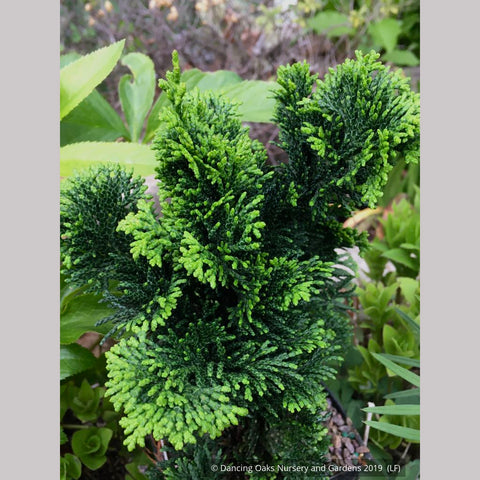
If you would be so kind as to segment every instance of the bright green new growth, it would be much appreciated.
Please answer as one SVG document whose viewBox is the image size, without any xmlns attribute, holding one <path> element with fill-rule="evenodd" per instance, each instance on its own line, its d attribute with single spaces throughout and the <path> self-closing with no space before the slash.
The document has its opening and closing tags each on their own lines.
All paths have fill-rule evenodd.
<svg viewBox="0 0 480 480">
<path fill-rule="evenodd" d="M 203 449 L 205 435 L 224 443 L 235 437 L 230 455 L 244 460 L 318 462 L 326 450 L 325 433 L 321 420 L 326 398 L 320 383 L 334 374 L 349 334 L 345 300 L 351 293 L 348 288 L 352 276 L 336 249 L 355 244 L 361 239 L 353 231 L 341 228 L 345 215 L 366 200 L 375 202 L 395 151 L 412 156 L 418 142 L 417 101 L 397 74 L 390 74 L 370 55 L 342 65 L 312 92 L 313 80 L 305 63 L 279 69 L 276 119 L 280 125 L 282 146 L 289 155 L 290 164 L 276 168 L 267 167 L 265 150 L 259 142 L 251 140 L 239 119 L 236 106 L 216 94 L 188 91 L 181 82 L 177 53 L 173 53 L 174 68 L 160 84 L 173 105 L 165 109 L 153 145 L 158 163 L 157 171 L 162 217 L 156 215 L 153 203 L 131 177 L 114 191 L 130 206 L 119 208 L 101 192 L 111 192 L 114 179 L 125 174 L 105 166 L 71 182 L 62 211 L 65 267 L 73 282 L 90 284 L 117 312 L 110 318 L 116 331 L 128 333 L 107 354 L 108 392 L 116 409 L 122 409 L 128 449 L 143 444 L 147 435 L 166 440 L 187 459 L 192 443 Z M 95 229 L 73 222 L 73 218 L 91 218 L 98 218 Z M 293 439 L 309 443 L 300 453 Z M 94 241 L 99 231 L 108 242 Z M 87 190 L 89 195 L 68 193 Z"/>
</svg>

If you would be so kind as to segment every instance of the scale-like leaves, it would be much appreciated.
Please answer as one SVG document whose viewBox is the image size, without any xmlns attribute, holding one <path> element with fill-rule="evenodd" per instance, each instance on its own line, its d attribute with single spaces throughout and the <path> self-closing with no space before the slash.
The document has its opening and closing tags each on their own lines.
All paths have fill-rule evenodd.
<svg viewBox="0 0 480 480">
<path fill-rule="evenodd" d="M 248 438 L 252 459 L 260 438 L 268 440 L 275 462 L 294 458 L 293 431 L 307 439 L 309 447 L 301 454 L 316 461 L 325 453 L 325 430 L 319 422 L 326 398 L 320 383 L 334 376 L 349 337 L 348 320 L 345 313 L 352 290 L 349 283 L 353 275 L 338 248 L 362 242 L 359 234 L 342 226 L 346 214 L 363 202 L 374 202 L 397 150 L 414 157 L 418 148 L 418 101 L 399 77 L 386 71 L 373 55 L 361 56 L 336 69 L 312 92 L 316 80 L 306 63 L 281 68 L 274 98 L 281 143 L 289 157 L 289 164 L 273 168 L 267 167 L 265 147 L 248 137 L 248 129 L 242 126 L 242 109 L 231 101 L 245 86 L 235 75 L 206 75 L 196 71 L 181 73 L 177 53 L 173 54 L 173 68 L 159 84 L 164 91 L 153 111 L 161 113 L 152 147 L 158 182 L 161 216 L 134 177 L 106 166 L 91 172 L 89 178 L 76 177 L 66 185 L 62 202 L 62 259 L 69 278 L 100 293 L 114 313 L 102 320 L 113 324 L 110 334 L 125 335 L 107 354 L 108 392 L 116 409 L 125 412 L 122 420 L 128 449 L 145 444 L 145 436 L 168 440 L 184 459 L 185 470 L 204 443 L 204 435 L 228 443 L 229 435 Z M 148 87 L 138 103 L 124 81 L 124 99 L 131 98 L 129 126 L 138 125 L 149 98 Z M 205 90 L 215 82 L 226 90 L 223 96 Z M 248 84 L 264 93 L 266 84 Z M 394 365 L 392 372 L 404 375 L 404 368 Z M 148 122 L 146 139 L 151 134 L 152 122 Z M 204 471 L 201 465 L 189 471 Z M 365 361 L 376 363 L 370 355 Z"/>
</svg>

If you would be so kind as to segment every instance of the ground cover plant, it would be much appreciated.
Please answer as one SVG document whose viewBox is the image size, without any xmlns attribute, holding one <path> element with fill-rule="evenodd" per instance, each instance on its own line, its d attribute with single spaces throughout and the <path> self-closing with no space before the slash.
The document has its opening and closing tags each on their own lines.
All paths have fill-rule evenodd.
<svg viewBox="0 0 480 480">
<path fill-rule="evenodd" d="M 400 73 L 388 70 L 373 52 L 345 62 L 319 82 L 303 62 L 278 69 L 274 119 L 280 130 L 280 147 L 287 153 L 289 162 L 275 167 L 267 164 L 264 146 L 250 138 L 239 117 L 238 108 L 227 96 L 185 87 L 176 54 L 172 71 L 159 83 L 170 103 L 163 108 L 152 146 L 155 156 L 161 216 L 140 177 L 113 161 L 87 169 L 63 181 L 61 203 L 61 241 L 62 271 L 67 285 L 102 300 L 109 311 L 99 323 L 107 338 L 116 338 L 115 345 L 106 353 L 108 378 L 105 395 L 121 415 L 127 449 L 151 446 L 151 441 L 164 442 L 164 454 L 148 472 L 150 478 L 220 478 L 211 465 L 233 466 L 239 462 L 262 465 L 264 469 L 241 478 L 302 478 L 297 475 L 267 471 L 271 465 L 319 465 L 327 452 L 329 439 L 321 422 L 325 406 L 324 380 L 333 379 L 351 338 L 347 309 L 353 296 L 351 263 L 338 249 L 367 244 L 365 235 L 342 225 L 356 209 L 376 205 L 398 154 L 408 163 L 418 161 L 419 126 L 418 97 Z M 75 462 L 69 455 L 64 469 L 77 474 Z M 86 383 L 74 387 L 89 392 Z"/>
</svg>

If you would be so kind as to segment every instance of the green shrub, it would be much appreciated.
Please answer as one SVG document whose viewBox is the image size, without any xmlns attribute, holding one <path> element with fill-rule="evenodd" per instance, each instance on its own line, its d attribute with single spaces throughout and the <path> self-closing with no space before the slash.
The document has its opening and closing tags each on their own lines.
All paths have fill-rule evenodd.
<svg viewBox="0 0 480 480">
<path fill-rule="evenodd" d="M 160 84 L 171 104 L 164 109 L 152 147 L 155 153 L 162 215 L 158 217 L 152 199 L 131 186 L 137 183 L 132 175 L 117 188 L 119 177 L 124 178 L 113 165 L 100 166 L 71 179 L 61 206 L 64 272 L 69 282 L 86 283 L 94 293 L 102 296 L 114 313 L 107 318 L 120 341 L 107 353 L 107 394 L 117 410 L 122 410 L 127 447 L 144 446 L 147 436 L 168 441 L 183 472 L 212 472 L 199 465 L 227 445 L 224 462 L 239 461 L 264 464 L 318 463 L 327 451 L 328 441 L 322 421 L 326 405 L 322 382 L 333 377 L 349 340 L 348 303 L 353 275 L 337 249 L 366 242 L 355 230 L 342 228 L 345 218 L 362 205 L 375 205 L 398 153 L 410 161 L 418 161 L 419 126 L 418 97 L 399 74 L 385 69 L 374 52 L 364 56 L 359 54 L 316 83 L 306 63 L 279 68 L 275 118 L 280 128 L 280 144 L 289 156 L 289 163 L 275 167 L 267 166 L 264 146 L 250 139 L 239 118 L 237 107 L 224 97 L 187 88 L 182 81 L 177 55 L 173 56 L 174 68 Z M 122 239 L 118 248 L 105 249 L 104 239 Z M 165 478 L 177 478 L 174 467 L 166 467 Z M 99 192 L 118 192 L 115 203 Z M 88 252 L 72 246 L 89 244 Z M 139 200 L 126 202 L 132 195 Z"/>
</svg>

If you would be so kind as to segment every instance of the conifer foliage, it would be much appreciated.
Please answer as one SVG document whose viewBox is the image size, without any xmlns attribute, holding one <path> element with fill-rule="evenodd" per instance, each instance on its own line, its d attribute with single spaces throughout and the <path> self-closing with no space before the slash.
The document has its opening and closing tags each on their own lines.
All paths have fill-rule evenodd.
<svg viewBox="0 0 480 480">
<path fill-rule="evenodd" d="M 362 243 L 362 237 L 341 225 L 353 209 L 374 204 L 399 153 L 414 163 L 418 158 L 419 126 L 419 101 L 407 81 L 378 62 L 374 53 L 348 60 L 320 81 L 310 74 L 306 63 L 279 68 L 275 120 L 280 128 L 280 145 L 289 156 L 289 163 L 276 167 L 267 166 L 264 146 L 249 137 L 237 114 L 237 107 L 220 95 L 187 90 L 181 81 L 178 57 L 174 51 L 173 68 L 160 83 L 172 104 L 164 110 L 152 147 L 157 157 L 161 217 L 156 213 L 152 199 L 145 195 L 141 180 L 117 166 L 102 165 L 68 181 L 62 193 L 61 222 L 63 271 L 72 283 L 85 285 L 102 296 L 116 312 L 107 318 L 118 341 L 107 354 L 108 392 L 117 410 L 122 409 L 127 448 L 145 444 L 147 436 L 167 441 L 176 462 L 164 464 L 165 478 L 194 478 L 193 471 L 218 477 L 205 465 L 221 455 L 222 463 L 320 463 L 329 441 L 321 422 L 326 399 L 321 382 L 334 376 L 349 334 L 346 310 L 352 273 L 337 249 Z"/>
</svg>

